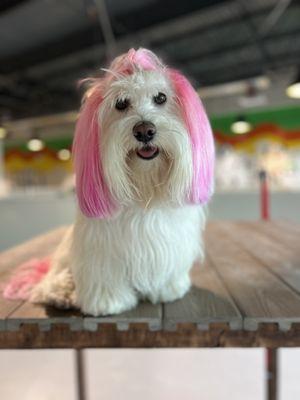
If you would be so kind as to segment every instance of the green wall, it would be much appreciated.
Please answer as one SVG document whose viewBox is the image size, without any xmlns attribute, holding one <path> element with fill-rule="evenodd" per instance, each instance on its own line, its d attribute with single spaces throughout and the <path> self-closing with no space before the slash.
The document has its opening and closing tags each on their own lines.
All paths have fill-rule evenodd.
<svg viewBox="0 0 300 400">
<path fill-rule="evenodd" d="M 62 137 L 58 138 L 46 139 L 45 142 L 46 147 L 55 151 L 64 148 L 70 148 L 72 144 L 72 137 Z M 9 144 L 5 144 L 5 150 L 15 149 L 16 148 L 19 150 L 25 151 L 29 151 L 26 146 L 26 142 L 14 141 L 16 142 L 10 142 Z M 63 132 L 61 136 L 64 136 Z"/>
<path fill-rule="evenodd" d="M 222 116 L 210 116 L 210 119 L 213 130 L 218 131 L 230 135 L 234 135 L 231 131 L 230 127 L 233 122 L 239 115 L 243 115 L 254 127 L 263 123 L 272 123 L 278 125 L 283 128 L 289 130 L 300 130 L 300 100 L 299 102 L 299 106 L 272 109 L 256 110 L 244 112 L 227 114 Z"/>
<path fill-rule="evenodd" d="M 271 109 L 261 109 L 238 113 L 234 113 L 223 115 L 214 115 L 210 116 L 211 125 L 214 131 L 219 131 L 228 135 L 234 135 L 231 131 L 230 127 L 232 123 L 237 117 L 238 115 L 243 114 L 246 118 L 254 127 L 263 123 L 272 123 L 288 130 L 300 130 L 300 100 L 299 102 L 299 106 Z M 72 137 L 68 136 L 62 132 L 61 137 L 45 140 L 47 147 L 54 150 L 58 150 L 62 148 L 71 148 Z M 17 142 L 9 142 L 9 144 L 5 143 L 5 149 L 17 148 L 26 152 L 27 148 L 25 142 L 15 141 Z"/>
</svg>

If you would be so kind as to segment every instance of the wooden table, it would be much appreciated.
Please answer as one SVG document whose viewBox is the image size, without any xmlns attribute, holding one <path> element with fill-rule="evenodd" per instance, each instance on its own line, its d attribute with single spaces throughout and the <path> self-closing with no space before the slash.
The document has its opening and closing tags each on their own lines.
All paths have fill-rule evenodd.
<svg viewBox="0 0 300 400">
<path fill-rule="evenodd" d="M 140 304 L 136 309 L 117 316 L 96 318 L 82 315 L 75 311 L 61 311 L 21 301 L 7 301 L 0 297 L 0 348 L 73 348 L 102 347 L 208 347 L 231 346 L 259 346 L 273 348 L 284 346 L 300 346 L 300 225 L 283 221 L 273 222 L 209 222 L 206 233 L 206 261 L 204 266 L 195 265 L 192 272 L 193 286 L 190 292 L 181 300 L 162 305 Z M 66 228 L 64 227 L 46 234 L 5 252 L 0 255 L 0 283 L 6 282 L 15 266 L 33 257 L 41 257 L 52 253 L 55 246 L 59 243 Z"/>
<path fill-rule="evenodd" d="M 276 348 L 284 346 L 300 346 L 300 225 L 285 221 L 263 222 L 209 222 L 205 235 L 206 247 L 206 261 L 204 266 L 195 265 L 192 272 L 193 286 L 189 293 L 182 299 L 169 304 L 152 305 L 148 303 L 141 303 L 136 309 L 117 316 L 95 318 L 83 315 L 75 311 L 61 311 L 21 301 L 6 301 L 0 295 L 0 348 L 76 348 L 79 400 L 85 400 L 85 392 L 82 349 L 90 347 L 226 347 L 250 347 L 259 346 L 268 348 L 266 392 L 269 400 L 276 400 Z M 67 228 L 63 227 L 0 254 L 0 283 L 5 283 L 16 266 L 33 257 L 43 257 L 51 254 Z"/>
</svg>

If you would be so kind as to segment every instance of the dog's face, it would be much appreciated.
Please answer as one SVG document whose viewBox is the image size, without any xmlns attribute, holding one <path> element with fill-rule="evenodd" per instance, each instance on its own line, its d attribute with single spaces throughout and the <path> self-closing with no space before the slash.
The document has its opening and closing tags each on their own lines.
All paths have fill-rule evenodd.
<svg viewBox="0 0 300 400">
<path fill-rule="evenodd" d="M 96 218 L 107 218 L 112 216 L 119 210 L 134 203 L 144 207 L 149 207 L 158 203 L 166 206 L 187 204 L 202 204 L 208 201 L 212 193 L 213 185 L 214 149 L 212 133 L 205 111 L 197 94 L 187 79 L 179 72 L 166 67 L 153 53 L 145 49 L 131 50 L 115 59 L 103 78 L 93 80 L 92 85 L 85 98 L 76 128 L 73 150 L 76 178 L 76 190 L 81 210 L 86 216 Z"/>
<path fill-rule="evenodd" d="M 167 77 L 156 71 L 138 71 L 132 74 L 113 81 L 104 94 L 104 99 L 99 108 L 99 124 L 101 131 L 100 149 L 105 177 L 111 192 L 118 202 L 125 204 L 134 201 L 144 206 L 148 206 L 155 202 L 164 201 L 182 203 L 191 184 L 193 170 L 191 144 L 176 98 L 173 87 Z"/>
</svg>

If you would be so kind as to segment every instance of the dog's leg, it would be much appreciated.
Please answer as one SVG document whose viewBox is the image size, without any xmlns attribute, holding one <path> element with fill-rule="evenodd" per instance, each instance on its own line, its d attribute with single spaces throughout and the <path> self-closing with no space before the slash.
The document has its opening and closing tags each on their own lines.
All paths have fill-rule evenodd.
<svg viewBox="0 0 300 400">
<path fill-rule="evenodd" d="M 66 234 L 61 243 L 58 247 L 52 259 L 50 270 L 42 281 L 33 289 L 30 297 L 30 301 L 54 306 L 58 308 L 63 308 L 63 309 L 76 307 L 75 300 L 74 282 L 70 267 L 70 250 L 72 233 L 73 229 L 71 228 Z"/>
<path fill-rule="evenodd" d="M 77 244 L 76 239 L 72 254 L 73 258 L 72 263 L 72 275 L 74 276 L 76 301 L 82 312 L 95 316 L 104 315 L 117 314 L 135 307 L 137 303 L 137 295 L 135 291 L 124 274 L 122 261 L 113 257 L 111 253 L 113 251 L 106 246 L 103 246 L 100 239 L 95 243 L 84 243 L 84 239 Z"/>
<path fill-rule="evenodd" d="M 117 286 L 115 282 L 114 288 L 110 288 L 106 286 L 97 284 L 96 285 L 86 286 L 81 284 L 76 292 L 76 299 L 83 313 L 93 315 L 93 316 L 119 314 L 124 311 L 128 311 L 136 306 L 138 301 L 137 296 L 133 289 L 126 285 L 119 283 Z"/>
<path fill-rule="evenodd" d="M 74 229 L 74 234 L 71 251 L 72 260 L 71 261 L 72 274 L 74 278 L 76 302 L 83 312 L 94 316 L 116 314 L 134 308 L 137 303 L 137 295 L 129 280 L 126 264 L 122 262 L 122 256 L 118 251 L 118 242 L 115 231 L 116 227 L 115 223 L 110 221 L 87 218 L 79 213 Z"/>
<path fill-rule="evenodd" d="M 168 302 L 176 300 L 181 298 L 187 293 L 190 288 L 191 284 L 190 276 L 188 271 L 182 271 L 180 275 L 179 273 L 173 275 L 171 279 L 167 281 L 165 285 L 156 291 L 151 293 L 147 296 L 151 302 L 155 304 L 161 302 Z"/>
<path fill-rule="evenodd" d="M 137 296 L 134 290 L 129 284 L 118 266 L 113 265 L 113 261 L 107 262 L 103 256 L 94 258 L 86 255 L 81 251 L 77 256 L 72 265 L 76 289 L 76 299 L 78 304 L 83 312 L 95 316 L 104 315 L 117 314 L 135 307 L 137 303 Z"/>
</svg>

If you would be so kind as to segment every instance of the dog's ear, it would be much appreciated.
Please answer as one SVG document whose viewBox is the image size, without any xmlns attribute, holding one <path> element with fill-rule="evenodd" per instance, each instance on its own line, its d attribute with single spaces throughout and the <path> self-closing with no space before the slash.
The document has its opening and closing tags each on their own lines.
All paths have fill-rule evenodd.
<svg viewBox="0 0 300 400">
<path fill-rule="evenodd" d="M 116 205 L 106 184 L 100 155 L 101 153 L 99 137 L 101 133 L 98 119 L 99 107 L 101 107 L 102 100 L 101 91 L 96 88 L 88 92 L 80 113 L 76 126 L 72 152 L 73 154 L 76 180 L 76 189 L 79 205 L 82 213 L 88 217 L 99 218 L 105 218 L 112 215 L 116 209 Z"/>
<path fill-rule="evenodd" d="M 199 97 L 190 83 L 182 74 L 175 70 L 169 69 L 168 74 L 176 94 L 176 98 L 182 114 L 182 116 L 189 134 L 192 148 L 193 164 L 193 171 L 192 186 L 190 189 L 187 200 L 191 203 L 196 204 L 202 204 L 207 202 L 211 196 L 214 188 L 214 160 L 215 156 L 213 134 L 205 110 Z"/>
</svg>

